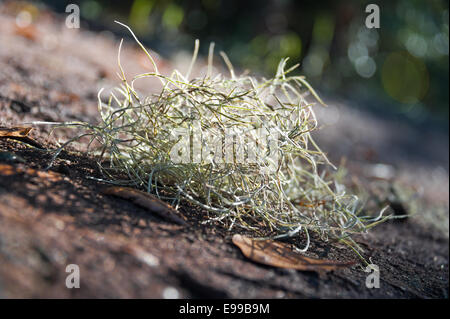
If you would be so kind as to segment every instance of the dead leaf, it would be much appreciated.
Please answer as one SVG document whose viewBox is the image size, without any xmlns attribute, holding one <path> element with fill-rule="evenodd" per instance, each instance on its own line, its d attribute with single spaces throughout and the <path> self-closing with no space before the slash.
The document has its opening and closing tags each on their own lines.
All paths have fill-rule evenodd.
<svg viewBox="0 0 450 319">
<path fill-rule="evenodd" d="M 304 256 L 296 252 L 287 244 L 270 240 L 254 240 L 248 237 L 237 234 L 232 237 L 233 243 L 240 248 L 244 256 L 258 263 L 281 268 L 286 268 L 307 271 L 325 272 L 353 265 L 356 262 L 339 262 L 330 260 L 316 259 Z"/>
<path fill-rule="evenodd" d="M 142 207 L 147 209 L 165 219 L 181 225 L 186 225 L 186 221 L 178 216 L 178 211 L 168 204 L 153 195 L 133 188 L 125 187 L 115 187 L 109 187 L 103 190 L 102 192 L 107 195 L 111 195 L 119 197 L 125 199 L 129 200 L 135 204 Z"/>
<path fill-rule="evenodd" d="M 26 137 L 32 129 L 32 127 L 16 127 L 10 128 L 0 127 L 0 137 Z"/>
<path fill-rule="evenodd" d="M 44 149 L 41 144 L 40 144 L 33 139 L 29 137 L 28 136 L 28 135 L 32 129 L 32 127 L 16 127 L 10 128 L 0 127 L 0 138 L 6 138 L 16 140 L 27 144 L 40 149 Z"/>
</svg>

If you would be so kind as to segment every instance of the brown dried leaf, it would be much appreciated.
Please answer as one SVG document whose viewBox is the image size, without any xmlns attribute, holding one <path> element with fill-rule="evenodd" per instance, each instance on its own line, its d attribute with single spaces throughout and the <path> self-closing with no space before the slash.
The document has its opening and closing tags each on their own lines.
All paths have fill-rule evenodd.
<svg viewBox="0 0 450 319">
<path fill-rule="evenodd" d="M 0 138 L 6 138 L 16 140 L 27 144 L 40 149 L 44 149 L 42 145 L 37 142 L 33 139 L 27 136 L 32 129 L 32 127 L 16 127 L 10 128 L 0 127 Z"/>
<path fill-rule="evenodd" d="M 109 187 L 103 190 L 102 192 L 107 195 L 111 195 L 119 197 L 125 199 L 129 200 L 135 204 L 142 207 L 147 209 L 165 219 L 181 225 L 186 225 L 186 221 L 178 216 L 178 211 L 168 204 L 153 195 L 133 188 L 125 187 L 115 187 Z"/>
<path fill-rule="evenodd" d="M 304 256 L 294 251 L 287 244 L 270 240 L 254 240 L 243 235 L 235 234 L 232 239 L 233 243 L 240 248 L 244 256 L 258 263 L 281 268 L 295 269 L 305 271 L 327 272 L 338 268 L 347 267 L 356 263 L 354 262 L 340 262 L 329 260 L 316 259 Z"/>
<path fill-rule="evenodd" d="M 0 127 L 0 137 L 26 137 L 32 129 L 32 127 L 16 127 L 10 128 Z"/>
</svg>

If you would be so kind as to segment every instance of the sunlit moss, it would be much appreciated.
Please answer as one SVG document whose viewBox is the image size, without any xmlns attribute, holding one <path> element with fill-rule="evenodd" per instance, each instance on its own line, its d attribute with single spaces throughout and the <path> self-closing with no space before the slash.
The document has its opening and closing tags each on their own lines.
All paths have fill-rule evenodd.
<svg viewBox="0 0 450 319">
<path fill-rule="evenodd" d="M 275 239 L 303 235 L 307 238 L 303 252 L 310 246 L 310 232 L 314 232 L 324 241 L 331 239 L 342 241 L 356 250 L 358 246 L 351 238 L 352 234 L 365 232 L 375 225 L 387 219 L 381 210 L 378 216 L 362 216 L 362 207 L 357 196 L 346 192 L 345 186 L 336 181 L 330 171 L 334 168 L 312 137 L 312 133 L 318 126 L 314 110 L 316 104 L 306 98 L 309 94 L 316 102 L 324 103 L 303 76 L 290 74 L 299 64 L 287 68 L 287 58 L 280 61 L 274 77 L 268 79 L 236 74 L 227 56 L 221 51 L 222 57 L 229 70 L 229 76 L 213 72 L 213 45 L 210 46 L 206 76 L 194 78 L 190 77 L 199 49 L 198 40 L 186 75 L 175 70 L 169 75 L 161 74 L 152 56 L 132 33 L 155 70 L 134 77 L 131 81 L 126 79 L 119 59 L 119 63 L 122 85 L 112 92 L 106 103 L 99 94 L 100 123 L 96 125 L 88 123 L 65 123 L 64 126 L 84 127 L 84 135 L 101 144 L 97 152 L 103 159 L 98 164 L 104 176 L 102 181 L 118 185 L 133 186 L 153 193 L 177 206 L 181 201 L 188 201 L 203 209 L 205 222 L 220 222 L 231 231 L 244 229 L 254 234 Z M 182 129 L 191 132 L 197 127 L 217 135 L 220 141 L 229 129 L 248 132 L 260 129 L 278 137 L 270 142 L 265 138 L 256 142 L 262 145 L 267 144 L 264 151 L 252 151 L 253 160 L 239 158 L 235 149 L 230 161 L 222 162 L 210 157 L 208 148 L 206 158 L 198 161 L 194 158 L 185 162 L 173 161 L 174 147 L 180 140 L 171 138 L 176 131 Z M 161 82 L 161 91 L 142 97 L 134 88 L 134 82 L 143 78 L 152 78 Z M 64 144 L 54 154 L 54 158 L 70 143 L 81 138 L 77 136 Z M 192 150 L 205 144 L 193 138 Z M 276 154 L 276 159 L 268 158 L 268 153 Z"/>
</svg>

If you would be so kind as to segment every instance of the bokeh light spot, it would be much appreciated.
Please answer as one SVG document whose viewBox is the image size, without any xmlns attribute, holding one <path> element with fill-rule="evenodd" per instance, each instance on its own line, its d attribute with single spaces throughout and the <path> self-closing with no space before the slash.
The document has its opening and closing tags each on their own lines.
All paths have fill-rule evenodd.
<svg viewBox="0 0 450 319">
<path fill-rule="evenodd" d="M 82 2 L 81 7 L 81 12 L 82 16 L 88 19 L 92 20 L 97 19 L 102 10 L 101 6 L 97 1 L 89 0 L 90 1 L 86 1 Z"/>
<path fill-rule="evenodd" d="M 355 69 L 356 71 L 361 77 L 368 78 L 372 77 L 375 74 L 376 70 L 376 64 L 374 60 L 370 57 L 366 56 L 363 56 L 356 59 L 355 64 Z"/>
<path fill-rule="evenodd" d="M 139 0 L 135 0 L 132 5 L 129 18 L 132 25 L 137 31 L 141 33 L 145 33 L 149 31 L 150 27 L 149 20 L 149 16 L 152 10 L 155 1 Z M 83 6 L 82 9 L 83 12 Z"/>
<path fill-rule="evenodd" d="M 23 10 L 19 12 L 16 17 L 16 25 L 21 28 L 25 28 L 29 26 L 32 22 L 32 16 L 30 12 L 26 10 Z"/>
<path fill-rule="evenodd" d="M 287 57 L 295 58 L 300 56 L 302 48 L 302 43 L 300 38 L 297 34 L 293 33 L 289 33 L 284 35 L 280 38 L 280 50 L 282 51 L 282 55 L 286 56 Z"/>
<path fill-rule="evenodd" d="M 179 26 L 183 20 L 184 16 L 184 12 L 182 8 L 174 4 L 170 4 L 166 9 L 163 14 L 162 19 L 163 23 L 166 27 L 175 29 L 179 27 Z"/>
<path fill-rule="evenodd" d="M 410 34 L 407 39 L 406 42 L 406 47 L 409 52 L 415 56 L 420 57 L 422 57 L 426 55 L 427 51 L 428 48 L 427 43 L 423 37 L 417 34 Z"/>
<path fill-rule="evenodd" d="M 449 40 L 448 35 L 446 35 L 443 33 L 438 33 L 440 34 L 436 34 L 433 39 L 433 43 L 436 50 L 442 55 L 448 55 L 449 53 Z"/>
<path fill-rule="evenodd" d="M 419 59 L 414 57 L 405 51 L 391 53 L 385 60 L 382 69 L 382 84 L 385 90 L 391 97 L 400 102 L 405 103 L 415 103 L 421 100 L 427 93 L 429 85 L 429 76 L 425 64 Z"/>
<path fill-rule="evenodd" d="M 355 42 L 351 44 L 350 45 L 347 53 L 350 60 L 350 61 L 354 62 L 359 58 L 368 56 L 368 50 L 366 46 L 360 42 Z"/>
</svg>

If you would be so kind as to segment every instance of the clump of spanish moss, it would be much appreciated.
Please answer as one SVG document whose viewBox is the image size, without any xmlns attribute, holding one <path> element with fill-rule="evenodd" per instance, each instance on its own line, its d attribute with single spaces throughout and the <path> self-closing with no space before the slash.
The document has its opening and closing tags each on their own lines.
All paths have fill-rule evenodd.
<svg viewBox="0 0 450 319">
<path fill-rule="evenodd" d="M 221 53 L 230 75 L 213 74 L 214 43 L 210 47 L 207 72 L 203 77 L 191 78 L 190 73 L 196 61 L 199 45 L 197 40 L 193 56 L 187 75 L 175 70 L 169 75 L 161 75 L 152 57 L 129 29 L 152 63 L 155 71 L 138 75 L 131 81 L 127 81 L 119 61 L 123 84 L 114 91 L 106 102 L 102 101 L 99 91 L 99 108 L 101 119 L 100 124 L 77 123 L 85 129 L 84 135 L 90 135 L 102 145 L 99 151 L 108 164 L 102 161 L 101 168 L 106 180 L 114 184 L 133 186 L 153 193 L 176 206 L 182 200 L 187 200 L 201 207 L 210 221 L 220 221 L 231 231 L 242 229 L 253 232 L 255 237 L 276 238 L 299 236 L 306 239 L 306 245 L 299 250 L 307 251 L 311 232 L 316 232 L 322 240 L 337 239 L 354 246 L 350 235 L 363 232 L 384 219 L 381 213 L 377 218 L 360 216 L 361 210 L 357 197 L 346 192 L 343 186 L 335 182 L 329 171 L 335 169 L 312 138 L 311 132 L 318 127 L 313 108 L 321 106 L 311 102 L 307 98 L 323 103 L 303 76 L 290 75 L 297 65 L 287 68 L 287 59 L 281 60 L 274 78 L 260 79 L 247 75 L 236 75 L 226 55 Z M 134 88 L 134 82 L 142 78 L 157 78 L 162 86 L 158 93 L 143 97 Z"/>
</svg>

